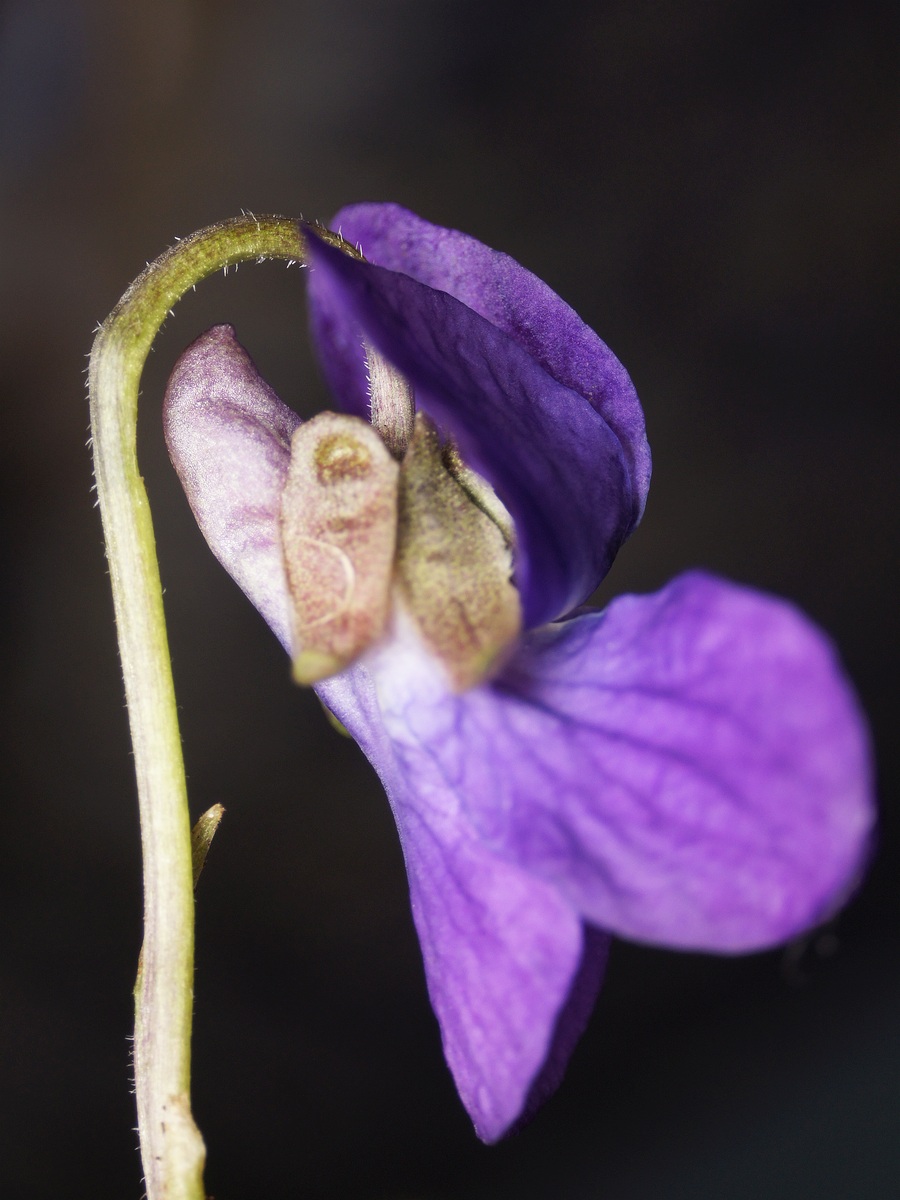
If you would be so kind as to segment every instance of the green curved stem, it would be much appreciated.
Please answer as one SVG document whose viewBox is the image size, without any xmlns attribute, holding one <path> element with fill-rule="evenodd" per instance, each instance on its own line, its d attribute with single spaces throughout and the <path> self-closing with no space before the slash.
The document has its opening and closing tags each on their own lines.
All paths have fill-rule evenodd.
<svg viewBox="0 0 900 1200">
<path fill-rule="evenodd" d="M 280 217 L 242 217 L 202 230 L 164 253 L 137 278 L 97 334 L 90 359 L 89 380 L 95 478 L 107 549 L 137 777 L 144 870 L 144 943 L 135 991 L 134 1063 L 140 1140 L 148 1200 L 204 1200 L 203 1173 L 205 1146 L 190 1112 L 190 1045 L 193 993 L 194 914 L 189 811 L 154 535 L 147 497 L 136 458 L 137 399 L 140 377 L 151 343 L 172 306 L 192 285 L 212 272 L 242 260 L 276 258 L 303 261 L 304 249 L 300 222 Z"/>
</svg>

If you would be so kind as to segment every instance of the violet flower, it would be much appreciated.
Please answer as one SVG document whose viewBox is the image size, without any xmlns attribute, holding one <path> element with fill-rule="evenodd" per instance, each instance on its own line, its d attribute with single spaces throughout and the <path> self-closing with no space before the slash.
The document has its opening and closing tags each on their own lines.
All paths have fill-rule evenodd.
<svg viewBox="0 0 900 1200">
<path fill-rule="evenodd" d="M 828 640 L 790 604 L 699 572 L 683 574 L 654 596 L 622 596 L 603 611 L 580 610 L 642 514 L 651 470 L 642 412 L 626 371 L 603 343 L 551 289 L 509 258 L 393 205 L 363 204 L 339 212 L 335 224 L 366 261 L 309 236 L 311 325 L 322 365 L 341 411 L 303 424 L 262 381 L 228 325 L 213 328 L 183 354 L 167 389 L 166 430 L 170 453 L 211 547 L 294 657 L 295 670 L 360 744 L 384 784 L 400 832 L 428 985 L 451 1071 L 481 1139 L 495 1141 L 527 1115 L 557 1084 L 599 989 L 611 934 L 676 948 L 736 954 L 779 944 L 831 916 L 860 878 L 874 823 L 867 736 L 856 701 Z"/>
</svg>

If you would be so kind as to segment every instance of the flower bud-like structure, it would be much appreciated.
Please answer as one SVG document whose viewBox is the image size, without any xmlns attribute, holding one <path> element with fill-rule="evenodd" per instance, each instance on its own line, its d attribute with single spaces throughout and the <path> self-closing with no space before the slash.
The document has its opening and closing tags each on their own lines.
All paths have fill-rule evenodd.
<svg viewBox="0 0 900 1200">
<path fill-rule="evenodd" d="M 781 943 L 830 916 L 852 891 L 864 868 L 874 821 L 867 731 L 853 694 L 828 639 L 791 605 L 703 573 L 683 574 L 654 596 L 622 596 L 602 612 L 581 609 L 642 515 L 651 470 L 642 412 L 628 376 L 614 355 L 557 295 L 518 264 L 457 231 L 437 228 L 395 205 L 359 205 L 340 212 L 334 222 L 365 258 L 307 231 L 313 336 L 339 410 L 303 423 L 267 387 L 227 326 L 217 326 L 184 352 L 168 386 L 165 420 L 170 453 L 208 543 L 291 653 L 295 679 L 309 685 L 358 742 L 384 783 L 401 835 L 426 976 L 450 1068 L 480 1137 L 493 1142 L 521 1120 L 556 1086 L 600 986 L 611 934 L 679 948 L 735 954 Z"/>
<path fill-rule="evenodd" d="M 325 412 L 296 430 L 292 440 L 290 464 L 281 504 L 281 537 L 292 604 L 293 671 L 296 682 L 309 685 L 341 671 L 384 635 L 390 611 L 397 527 L 399 468 L 376 431 L 357 417 Z"/>
<path fill-rule="evenodd" d="M 293 671 L 296 682 L 309 685 L 340 672 L 385 636 L 393 604 L 402 605 L 413 620 L 426 647 L 446 671 L 452 686 L 461 691 L 483 680 L 521 630 L 519 599 L 512 581 L 512 549 L 500 528 L 453 476 L 456 457 L 443 451 L 437 431 L 427 417 L 420 413 L 399 465 L 375 429 L 357 417 L 325 412 L 297 429 L 293 436 L 290 464 L 281 504 L 281 538 L 293 612 Z"/>
</svg>

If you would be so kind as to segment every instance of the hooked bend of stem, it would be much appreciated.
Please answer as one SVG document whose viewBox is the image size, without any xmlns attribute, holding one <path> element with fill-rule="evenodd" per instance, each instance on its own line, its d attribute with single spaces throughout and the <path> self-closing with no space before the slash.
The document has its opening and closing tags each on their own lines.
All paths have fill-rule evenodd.
<svg viewBox="0 0 900 1200">
<path fill-rule="evenodd" d="M 132 283 L 97 333 L 90 358 L 89 383 L 94 470 L 107 552 L 137 778 L 144 871 L 144 943 L 135 991 L 134 1065 L 140 1141 L 148 1200 L 204 1200 L 203 1174 L 205 1148 L 190 1108 L 190 1047 L 193 994 L 194 912 L 190 822 L 175 698 L 152 521 L 136 454 L 138 388 L 144 363 L 157 332 L 176 301 L 199 280 L 217 270 L 245 260 L 286 259 L 303 263 L 305 254 L 302 223 L 290 218 L 246 215 L 203 229 L 163 253 Z M 341 245 L 339 236 L 317 227 L 318 236 Z"/>
</svg>

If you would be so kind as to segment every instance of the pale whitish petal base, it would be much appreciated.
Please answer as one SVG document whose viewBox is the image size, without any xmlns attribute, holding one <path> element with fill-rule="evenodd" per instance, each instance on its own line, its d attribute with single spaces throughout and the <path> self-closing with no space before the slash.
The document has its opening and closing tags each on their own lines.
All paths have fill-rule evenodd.
<svg viewBox="0 0 900 1200">
<path fill-rule="evenodd" d="M 261 378 L 248 354 L 238 342 L 230 325 L 219 325 L 202 334 L 179 358 L 168 383 L 164 406 L 164 429 L 169 452 L 199 526 L 216 556 L 261 613 L 286 649 L 291 645 L 291 619 L 279 526 L 282 493 L 288 476 L 291 436 L 302 421 Z"/>
</svg>

